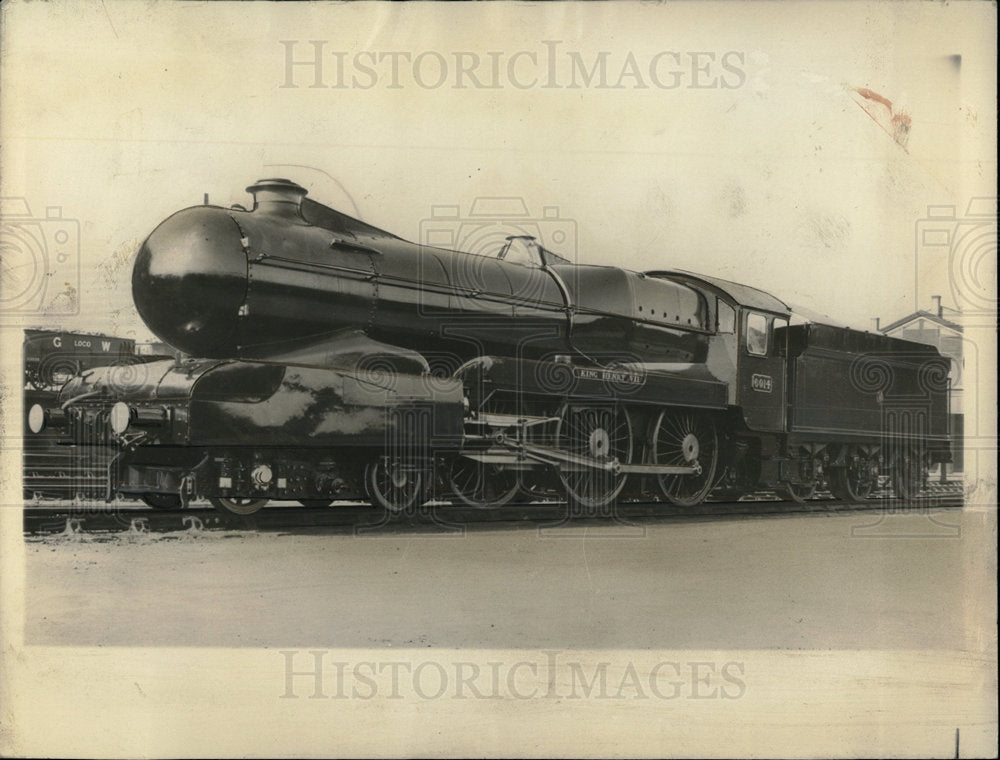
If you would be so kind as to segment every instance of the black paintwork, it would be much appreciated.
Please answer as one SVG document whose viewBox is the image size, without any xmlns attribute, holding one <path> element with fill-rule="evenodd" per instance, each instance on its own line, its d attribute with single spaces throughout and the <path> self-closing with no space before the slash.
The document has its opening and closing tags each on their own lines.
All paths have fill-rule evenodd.
<svg viewBox="0 0 1000 760">
<path fill-rule="evenodd" d="M 787 330 L 790 383 L 792 387 L 790 428 L 791 432 L 861 437 L 881 436 L 890 433 L 890 415 L 905 411 L 921 417 L 921 438 L 943 440 L 948 436 L 949 415 L 948 384 L 949 362 L 930 346 L 859 331 L 813 324 L 791 326 Z"/>
<path fill-rule="evenodd" d="M 289 343 L 320 343 L 346 328 L 360 328 L 372 338 L 423 352 L 450 351 L 463 360 L 488 353 L 542 355 L 553 351 L 593 353 L 614 350 L 653 360 L 697 360 L 696 336 L 709 330 L 706 296 L 688 285 L 647 277 L 621 268 L 559 264 L 541 267 L 413 244 L 312 203 L 308 215 L 291 203 L 263 203 L 252 211 L 197 206 L 177 213 L 158 226 L 142 244 L 133 269 L 133 298 L 145 323 L 162 339 L 189 355 L 219 358 L 268 358 L 287 349 Z"/>
<path fill-rule="evenodd" d="M 624 404 L 633 410 L 637 457 L 646 445 L 642 440 L 664 406 L 707 411 L 723 423 L 724 467 L 752 473 L 746 483 L 798 481 L 798 463 L 785 467 L 785 453 L 794 443 L 878 441 L 900 424 L 943 447 L 947 439 L 947 362 L 930 347 L 825 325 L 787 326 L 788 306 L 769 294 L 734 283 L 666 270 L 642 274 L 611 266 L 577 266 L 539 247 L 534 265 L 416 245 L 302 197 L 306 191 L 284 180 L 264 180 L 248 189 L 256 193 L 254 210 L 195 207 L 174 214 L 150 233 L 137 254 L 132 279 L 135 304 L 150 330 L 180 351 L 202 358 L 146 364 L 129 376 L 119 367 L 93 368 L 68 384 L 59 396 L 73 441 L 122 447 L 112 484 L 130 492 L 177 492 L 193 477 L 198 493 L 316 499 L 359 489 L 365 465 L 394 450 L 421 462 L 460 450 L 468 411 L 497 408 L 490 398 L 506 395 L 500 411 L 516 408 L 546 417 L 559 413 L 562 404 Z M 751 311 L 766 315 L 770 340 L 765 357 L 746 351 L 746 318 Z M 109 410 L 116 401 L 127 401 L 132 416 L 127 437 L 116 437 L 109 429 Z M 252 470 L 265 465 L 271 470 L 268 484 L 252 485 Z M 722 327 L 722 312 L 734 315 L 731 327 Z"/>
</svg>

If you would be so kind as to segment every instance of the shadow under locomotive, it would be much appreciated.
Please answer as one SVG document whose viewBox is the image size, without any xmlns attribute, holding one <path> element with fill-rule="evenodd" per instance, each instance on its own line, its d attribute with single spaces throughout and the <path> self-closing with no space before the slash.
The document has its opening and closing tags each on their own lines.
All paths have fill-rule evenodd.
<svg viewBox="0 0 1000 760">
<path fill-rule="evenodd" d="M 684 507 L 699 504 L 712 493 L 731 499 L 764 488 L 778 489 L 801 501 L 826 488 L 839 498 L 866 501 L 887 477 L 897 498 L 910 499 L 924 488 L 930 464 L 950 461 L 947 362 L 933 347 L 799 319 L 784 302 L 752 287 L 678 271 L 632 272 L 618 267 L 576 265 L 524 237 L 510 237 L 495 258 L 415 245 L 305 198 L 305 189 L 286 180 L 263 180 L 247 189 L 256 197 L 252 211 L 204 206 L 182 210 L 159 225 L 142 244 L 133 269 L 133 298 L 144 321 L 158 337 L 193 358 L 146 363 L 141 382 L 123 380 L 121 366 L 89 368 L 64 385 L 56 403 L 32 406 L 27 423 L 34 434 L 55 430 L 66 443 L 113 452 L 107 493 L 138 497 L 154 508 L 178 508 L 201 496 L 226 513 L 251 515 L 273 499 L 299 501 L 309 507 L 362 498 L 394 513 L 438 497 L 476 508 L 496 508 L 520 499 L 566 498 L 573 507 L 598 515 L 625 499 L 656 498 Z"/>
</svg>

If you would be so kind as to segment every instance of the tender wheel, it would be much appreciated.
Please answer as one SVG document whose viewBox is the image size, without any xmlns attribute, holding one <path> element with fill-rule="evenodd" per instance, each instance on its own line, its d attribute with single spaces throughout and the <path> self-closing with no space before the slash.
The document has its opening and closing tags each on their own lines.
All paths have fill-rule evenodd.
<svg viewBox="0 0 1000 760">
<path fill-rule="evenodd" d="M 799 453 L 791 449 L 788 453 L 789 458 L 798 463 L 798 476 L 801 481 L 797 483 L 789 481 L 782 483 L 782 489 L 789 498 L 796 503 L 802 504 L 815 496 L 818 485 L 815 475 L 817 465 L 811 455 L 804 452 Z"/>
<path fill-rule="evenodd" d="M 698 473 L 687 475 L 659 475 L 658 480 L 663 496 L 677 506 L 693 506 L 702 502 L 711 490 L 714 483 L 718 460 L 718 436 L 714 419 L 704 414 L 686 410 L 667 409 L 660 413 L 655 425 L 652 436 L 653 463 L 661 465 L 690 466 L 695 464 L 699 469 Z"/>
<path fill-rule="evenodd" d="M 846 452 L 846 466 L 830 471 L 830 490 L 839 499 L 853 501 L 866 501 L 870 499 L 878 484 L 878 464 L 869 454 L 859 447 L 851 445 Z"/>
<path fill-rule="evenodd" d="M 581 456 L 606 462 L 630 463 L 632 458 L 632 425 L 627 410 L 619 406 L 595 407 L 566 404 L 561 411 L 556 433 L 557 447 Z M 558 474 L 570 502 L 587 509 L 598 509 L 610 504 L 623 488 L 627 479 L 627 474 L 580 465 L 563 464 L 558 467 Z"/>
<path fill-rule="evenodd" d="M 143 493 L 140 497 L 144 503 L 154 509 L 165 510 L 180 509 L 182 505 L 180 496 L 179 494 L 157 493 Z"/>
<path fill-rule="evenodd" d="M 423 478 L 419 471 L 407 466 L 400 459 L 383 457 L 367 466 L 365 474 L 365 484 L 370 503 L 374 506 L 392 512 L 400 512 L 416 504 L 423 494 Z"/>
<path fill-rule="evenodd" d="M 265 498 L 233 497 L 209 497 L 209 500 L 213 507 L 224 514 L 244 516 L 253 514 L 257 512 L 265 506 L 269 500 Z"/>
<path fill-rule="evenodd" d="M 520 486 L 519 472 L 497 465 L 475 461 L 464 456 L 457 456 L 451 466 L 449 476 L 449 487 L 459 501 L 468 506 L 479 509 L 486 509 L 502 507 L 511 501 L 518 493 Z"/>
<path fill-rule="evenodd" d="M 783 485 L 784 490 L 791 500 L 801 504 L 814 497 L 817 489 L 817 486 L 815 482 L 796 484 L 788 482 Z"/>
<path fill-rule="evenodd" d="M 917 496 L 925 485 L 927 467 L 923 456 L 915 449 L 911 447 L 906 447 L 897 454 L 890 472 L 892 485 L 896 498 L 903 500 L 908 500 Z"/>
</svg>

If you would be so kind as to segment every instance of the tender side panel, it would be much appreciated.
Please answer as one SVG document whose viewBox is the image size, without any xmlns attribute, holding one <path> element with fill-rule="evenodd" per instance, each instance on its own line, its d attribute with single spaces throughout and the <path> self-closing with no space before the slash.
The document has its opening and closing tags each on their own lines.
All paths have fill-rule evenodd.
<svg viewBox="0 0 1000 760">
<path fill-rule="evenodd" d="M 945 440 L 948 434 L 948 362 L 931 347 L 862 332 L 819 325 L 801 325 L 789 328 L 789 367 L 791 388 L 790 432 L 858 436 L 872 438 L 905 434 Z"/>
</svg>

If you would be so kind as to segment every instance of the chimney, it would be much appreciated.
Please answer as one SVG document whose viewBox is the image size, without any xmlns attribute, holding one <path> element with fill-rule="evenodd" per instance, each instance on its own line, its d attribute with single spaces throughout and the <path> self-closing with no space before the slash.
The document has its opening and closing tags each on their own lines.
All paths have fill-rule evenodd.
<svg viewBox="0 0 1000 760">
<path fill-rule="evenodd" d="M 880 317 L 873 317 L 871 319 L 873 326 L 874 332 L 880 332 Z"/>
<path fill-rule="evenodd" d="M 246 188 L 247 192 L 252 193 L 254 197 L 253 211 L 284 217 L 301 217 L 299 212 L 301 201 L 308 191 L 296 183 L 284 178 L 270 178 L 261 180 Z"/>
<path fill-rule="evenodd" d="M 940 318 L 943 316 L 942 296 L 938 295 L 932 295 L 931 298 L 936 301 L 936 316 Z"/>
</svg>

